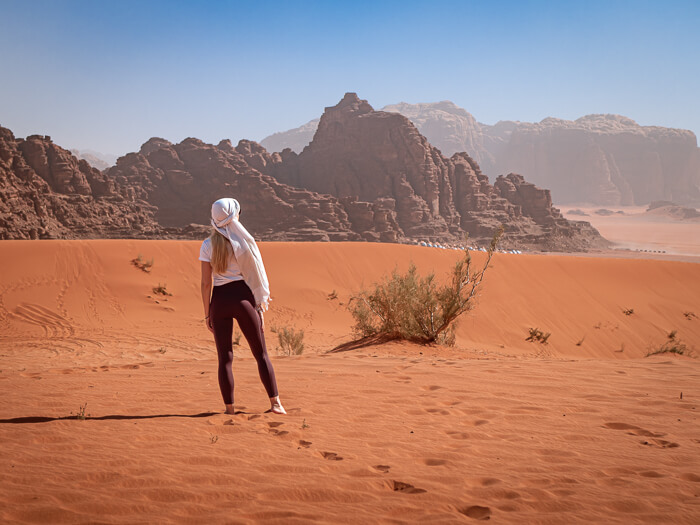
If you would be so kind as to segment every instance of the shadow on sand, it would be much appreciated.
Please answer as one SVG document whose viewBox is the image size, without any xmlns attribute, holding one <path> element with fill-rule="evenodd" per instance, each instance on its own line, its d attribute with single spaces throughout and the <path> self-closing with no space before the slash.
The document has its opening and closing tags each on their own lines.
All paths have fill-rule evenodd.
<svg viewBox="0 0 700 525">
<path fill-rule="evenodd" d="M 60 417 L 53 417 L 31 416 L 6 419 L 0 419 L 0 424 L 13 424 L 36 423 L 41 423 L 64 420 L 135 420 L 144 419 L 167 418 L 203 418 L 221 414 L 216 412 L 206 412 L 197 414 L 165 414 L 143 415 L 116 415 L 94 416 L 87 416 L 81 417 L 76 415 Z"/>
</svg>

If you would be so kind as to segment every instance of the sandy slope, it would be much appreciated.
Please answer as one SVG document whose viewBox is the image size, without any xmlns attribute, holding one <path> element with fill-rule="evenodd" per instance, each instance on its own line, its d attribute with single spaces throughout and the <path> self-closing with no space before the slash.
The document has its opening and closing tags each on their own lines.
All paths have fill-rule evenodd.
<svg viewBox="0 0 700 525">
<path fill-rule="evenodd" d="M 460 254 L 436 249 L 378 244 L 264 244 L 262 248 L 273 289 L 273 308 L 267 318 L 269 348 L 275 349 L 274 327 L 286 325 L 306 330 L 306 355 L 273 359 L 289 416 L 265 415 L 266 399 L 245 345 L 236 351 L 237 416 L 220 415 L 214 346 L 200 319 L 198 242 L 126 241 L 6 241 L 0 244 L 0 460 L 0 522 L 31 522 L 404 523 L 419 521 L 458 523 L 489 516 L 496 523 L 632 522 L 693 523 L 700 521 L 700 430 L 697 415 L 700 360 L 671 356 L 644 358 L 647 350 L 662 343 L 670 329 L 700 351 L 700 318 L 683 316 L 684 312 L 700 313 L 700 265 L 680 262 L 558 256 L 496 255 L 477 308 L 460 323 L 456 349 L 395 344 L 331 354 L 325 352 L 350 339 L 351 319 L 344 306 L 351 293 L 395 267 L 404 270 L 412 259 L 421 270 L 443 274 Z M 524 342 L 529 326 L 553 332 L 547 347 Z M 156 261 L 150 275 L 137 270 L 128 262 L 139 253 Z M 91 420 L 65 419 L 85 402 Z M 174 296 L 157 298 L 150 289 L 161 282 Z"/>
</svg>

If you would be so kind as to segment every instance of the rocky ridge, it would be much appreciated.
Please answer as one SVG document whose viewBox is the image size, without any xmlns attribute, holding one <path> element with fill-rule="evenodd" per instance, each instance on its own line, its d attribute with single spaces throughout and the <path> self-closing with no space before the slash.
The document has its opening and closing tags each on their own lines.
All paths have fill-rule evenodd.
<svg viewBox="0 0 700 525">
<path fill-rule="evenodd" d="M 448 159 L 424 137 L 410 120 L 400 114 L 374 110 L 366 100 L 360 100 L 355 93 L 347 93 L 338 105 L 325 110 L 313 140 L 299 155 L 288 149 L 280 153 L 280 162 L 269 162 L 262 169 L 283 183 L 333 195 L 340 199 L 357 199 L 373 204 L 397 225 L 397 241 L 402 238 L 438 241 L 460 241 L 466 232 L 481 242 L 490 238 L 500 223 L 506 226 L 505 242 L 512 246 L 543 246 L 549 249 L 583 249 L 602 245 L 603 241 L 595 230 L 586 223 L 568 222 L 552 204 L 549 191 L 538 188 L 519 175 L 513 173 L 499 177 L 493 186 L 474 160 L 465 153 L 457 153 Z"/>
<path fill-rule="evenodd" d="M 554 250 L 586 250 L 606 243 L 588 223 L 567 221 L 552 204 L 550 194 L 515 174 L 499 177 L 492 186 L 473 158 L 462 152 L 447 158 L 424 137 L 408 119 L 398 114 L 374 110 L 368 103 L 349 92 L 338 105 L 325 110 L 312 143 L 299 155 L 288 149 L 274 154 L 253 141 L 241 140 L 235 147 L 227 139 L 214 146 L 191 137 L 175 145 L 162 138 L 151 138 L 138 151 L 119 158 L 116 164 L 102 173 L 40 135 L 16 140 L 10 131 L 0 127 L 0 235 L 4 238 L 93 238 L 97 237 L 176 238 L 200 238 L 206 235 L 210 202 L 227 194 L 241 200 L 243 222 L 259 240 L 410 242 L 414 241 L 461 242 L 466 232 L 477 242 L 487 242 L 501 223 L 506 227 L 505 246 Z"/>
<path fill-rule="evenodd" d="M 382 110 L 400 113 L 409 118 L 426 138 L 444 154 L 449 156 L 464 150 L 477 161 L 485 173 L 492 175 L 513 172 L 521 173 L 531 182 L 550 189 L 557 203 L 585 203 L 603 205 L 619 205 L 646 204 L 653 200 L 672 200 L 683 203 L 700 203 L 700 152 L 695 135 L 687 130 L 638 125 L 633 119 L 617 115 L 588 115 L 573 121 L 547 118 L 538 123 L 503 121 L 491 126 L 480 123 L 467 111 L 448 101 L 426 104 L 398 104 L 387 106 Z M 275 134 L 275 140 L 268 145 L 282 149 L 285 144 L 299 153 L 313 134 L 309 130 L 315 126 L 313 121 L 297 129 Z"/>
<path fill-rule="evenodd" d="M 33 135 L 23 139 L 16 139 L 10 130 L 0 127 L 0 239 L 159 237 L 164 237 L 169 234 L 154 220 L 155 208 L 146 202 L 136 201 L 125 196 L 128 190 L 89 165 L 85 160 L 79 160 L 68 151 L 54 144 L 48 136 Z"/>
</svg>

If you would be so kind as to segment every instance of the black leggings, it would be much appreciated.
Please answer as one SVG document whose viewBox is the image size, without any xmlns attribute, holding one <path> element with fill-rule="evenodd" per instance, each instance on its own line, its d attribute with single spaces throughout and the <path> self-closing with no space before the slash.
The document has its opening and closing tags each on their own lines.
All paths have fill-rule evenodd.
<svg viewBox="0 0 700 525">
<path fill-rule="evenodd" d="M 232 369 L 233 353 L 232 344 L 233 318 L 237 321 L 242 332 L 248 343 L 257 362 L 260 377 L 269 397 L 276 397 L 278 393 L 274 371 L 266 349 L 265 340 L 260 317 L 255 308 L 254 296 L 245 281 L 241 280 L 218 286 L 214 286 L 210 306 L 210 312 L 218 355 L 218 377 L 221 393 L 225 404 L 232 404 L 234 397 L 234 382 Z"/>
</svg>

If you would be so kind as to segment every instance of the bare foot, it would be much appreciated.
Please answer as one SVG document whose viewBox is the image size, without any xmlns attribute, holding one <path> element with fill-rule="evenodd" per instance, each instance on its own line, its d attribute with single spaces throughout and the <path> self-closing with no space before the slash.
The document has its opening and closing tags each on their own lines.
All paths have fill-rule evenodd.
<svg viewBox="0 0 700 525">
<path fill-rule="evenodd" d="M 225 413 L 233 415 L 235 413 L 234 410 L 234 405 L 232 404 L 226 404 Z"/>
<path fill-rule="evenodd" d="M 287 414 L 285 409 L 283 407 L 279 399 L 279 396 L 275 396 L 277 397 L 270 398 L 271 403 L 271 407 L 270 411 L 276 414 L 278 414 L 282 415 Z"/>
</svg>

